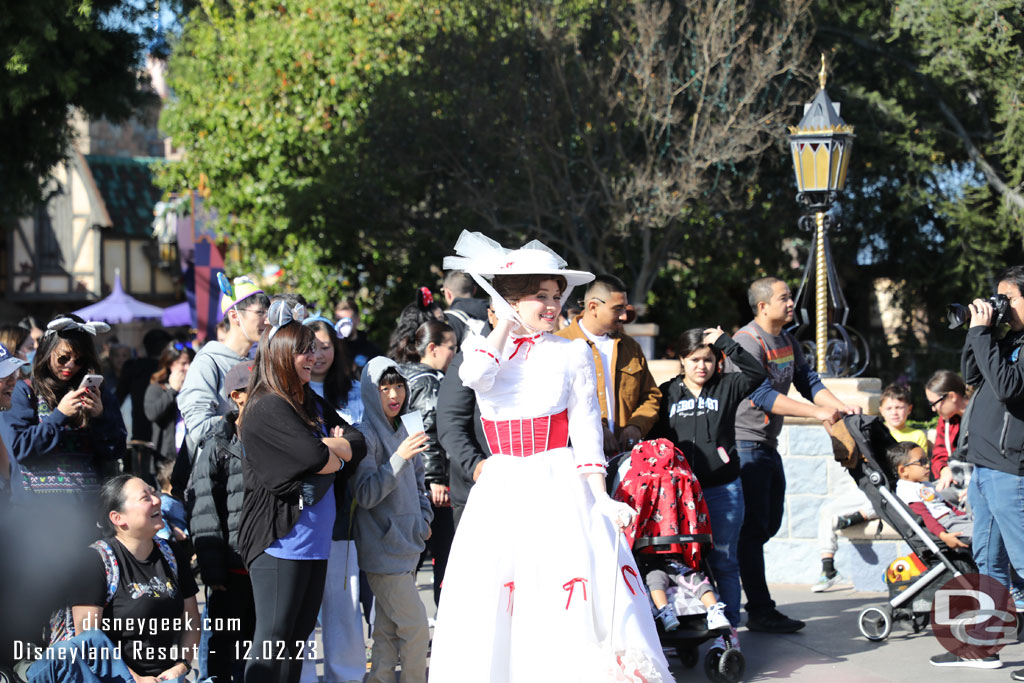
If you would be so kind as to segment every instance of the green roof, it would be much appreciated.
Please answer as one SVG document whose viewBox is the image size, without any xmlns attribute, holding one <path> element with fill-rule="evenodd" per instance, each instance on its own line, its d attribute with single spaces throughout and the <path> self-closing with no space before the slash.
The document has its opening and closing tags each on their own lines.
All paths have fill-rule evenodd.
<svg viewBox="0 0 1024 683">
<path fill-rule="evenodd" d="M 153 157 L 126 157 L 99 155 L 85 155 L 85 158 L 111 219 L 113 231 L 135 237 L 146 237 L 152 233 L 153 208 L 163 195 L 153 183 L 150 165 L 165 159 Z"/>
</svg>

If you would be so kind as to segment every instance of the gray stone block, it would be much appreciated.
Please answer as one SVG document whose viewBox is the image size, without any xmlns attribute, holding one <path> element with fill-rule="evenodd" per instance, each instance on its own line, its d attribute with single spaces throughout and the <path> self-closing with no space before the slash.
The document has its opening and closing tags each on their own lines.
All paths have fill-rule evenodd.
<svg viewBox="0 0 1024 683">
<path fill-rule="evenodd" d="M 875 541 L 870 543 L 862 542 L 852 543 L 842 538 L 835 559 L 836 568 L 848 581 L 852 581 L 856 591 L 886 591 L 887 587 L 885 583 L 884 574 L 889 565 L 899 557 L 909 554 L 910 550 L 904 541 Z"/>
<path fill-rule="evenodd" d="M 830 437 L 823 427 L 817 426 L 792 425 L 788 427 L 789 432 L 788 455 L 805 455 L 814 456 L 827 454 L 831 456 L 832 450 Z"/>
<path fill-rule="evenodd" d="M 827 462 L 825 458 L 817 457 L 792 456 L 782 458 L 787 482 L 787 495 L 800 494 L 826 495 L 828 491 L 828 483 L 826 466 Z"/>
<path fill-rule="evenodd" d="M 789 534 L 792 539 L 816 539 L 820 509 L 827 499 L 819 496 L 795 495 L 787 497 L 787 510 L 789 525 Z"/>
<path fill-rule="evenodd" d="M 813 541 L 790 540 L 775 538 L 765 545 L 765 556 L 766 578 L 769 583 L 814 583 L 820 574 L 820 554 Z"/>
</svg>

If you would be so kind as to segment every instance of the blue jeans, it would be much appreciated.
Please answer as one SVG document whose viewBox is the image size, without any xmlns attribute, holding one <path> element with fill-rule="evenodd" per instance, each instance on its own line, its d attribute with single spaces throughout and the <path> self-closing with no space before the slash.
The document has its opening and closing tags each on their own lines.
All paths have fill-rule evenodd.
<svg viewBox="0 0 1024 683">
<path fill-rule="evenodd" d="M 72 638 L 55 644 L 45 651 L 51 656 L 35 661 L 28 670 L 28 678 L 34 683 L 133 683 L 134 679 L 126 664 L 121 659 L 103 655 L 113 651 L 115 644 L 100 630 L 87 630 Z M 68 652 L 64 659 L 58 658 L 55 651 L 62 650 Z M 69 651 L 78 649 L 80 653 L 73 661 Z"/>
<path fill-rule="evenodd" d="M 739 569 L 747 599 L 745 607 L 749 614 L 759 615 L 775 608 L 775 603 L 772 599 L 766 582 L 763 546 L 779 531 L 784 509 L 786 482 L 781 457 L 775 448 L 759 442 L 737 441 L 737 451 L 740 461 L 744 508 L 744 516 L 739 538 L 738 551 Z"/>
<path fill-rule="evenodd" d="M 725 613 L 733 627 L 738 627 L 740 622 L 741 586 L 737 549 L 744 513 L 743 485 L 739 478 L 729 483 L 704 489 L 703 494 L 709 513 L 713 536 L 714 547 L 708 559 L 713 573 L 721 601 L 726 605 Z"/>
<path fill-rule="evenodd" d="M 1010 565 L 1016 568 L 1024 568 L 1024 477 L 976 465 L 968 490 L 968 500 L 974 513 L 974 535 L 972 543 L 973 557 L 980 573 L 985 574 L 999 581 L 1009 589 L 1011 585 Z"/>
<path fill-rule="evenodd" d="M 105 633 L 99 630 L 86 630 L 72 638 L 55 644 L 46 649 L 50 656 L 38 660 L 31 665 L 28 671 L 28 679 L 34 683 L 134 683 L 134 679 L 128 667 L 121 659 L 110 656 L 115 646 Z M 68 651 L 78 649 L 81 653 L 73 659 L 69 653 L 62 660 L 54 654 L 55 649 Z M 173 679 L 169 679 L 164 683 L 187 683 L 187 675 Z M 213 683 L 209 679 L 201 683 Z"/>
</svg>

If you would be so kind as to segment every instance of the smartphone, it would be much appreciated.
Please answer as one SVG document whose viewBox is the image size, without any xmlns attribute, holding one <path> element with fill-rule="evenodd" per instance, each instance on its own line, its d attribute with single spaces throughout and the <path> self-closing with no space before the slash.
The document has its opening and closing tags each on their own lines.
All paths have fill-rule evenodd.
<svg viewBox="0 0 1024 683">
<path fill-rule="evenodd" d="M 85 374 L 81 383 L 79 389 L 85 388 L 94 389 L 98 392 L 103 380 L 103 376 L 95 374 Z"/>
</svg>

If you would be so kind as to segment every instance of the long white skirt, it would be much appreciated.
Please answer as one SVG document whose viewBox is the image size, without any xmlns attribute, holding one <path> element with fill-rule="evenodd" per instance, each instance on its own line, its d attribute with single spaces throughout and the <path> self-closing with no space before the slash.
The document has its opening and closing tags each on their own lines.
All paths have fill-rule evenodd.
<svg viewBox="0 0 1024 683">
<path fill-rule="evenodd" d="M 643 582 L 623 537 L 615 558 L 615 530 L 607 519 L 593 510 L 594 498 L 585 480 L 577 473 L 570 448 L 562 448 L 524 458 L 491 456 L 472 490 L 453 543 L 440 598 L 430 664 L 430 683 L 520 683 L 625 681 L 655 683 L 672 681 L 657 635 Z"/>
</svg>

